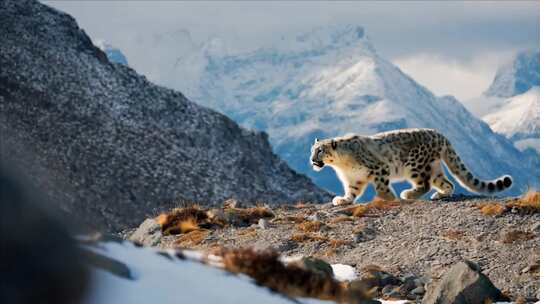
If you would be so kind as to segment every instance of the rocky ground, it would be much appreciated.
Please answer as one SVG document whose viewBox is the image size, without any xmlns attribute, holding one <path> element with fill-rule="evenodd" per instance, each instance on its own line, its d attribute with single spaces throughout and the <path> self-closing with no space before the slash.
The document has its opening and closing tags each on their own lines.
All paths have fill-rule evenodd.
<svg viewBox="0 0 540 304">
<path fill-rule="evenodd" d="M 338 263 L 352 265 L 360 277 L 378 268 L 401 279 L 400 285 L 409 277 L 414 277 L 418 283 L 414 287 L 415 295 L 408 294 L 408 298 L 420 301 L 429 283 L 437 283 L 451 266 L 463 260 L 470 260 L 477 264 L 495 285 L 514 300 L 521 297 L 529 301 L 540 300 L 540 212 L 508 207 L 506 199 L 467 198 L 450 201 L 378 202 L 350 207 L 337 207 L 330 205 L 299 204 L 295 206 L 283 206 L 271 209 L 259 208 L 247 218 L 239 211 L 251 209 L 231 208 L 231 202 L 223 208 L 204 211 L 212 218 L 225 221 L 224 225 L 206 224 L 196 229 L 183 227 L 185 233 L 163 230 L 164 217 L 147 220 L 132 236 L 133 240 L 163 248 L 174 248 L 178 247 L 211 250 L 220 247 L 237 247 L 273 248 L 285 256 L 311 256 L 321 258 L 333 264 Z M 392 285 L 383 291 L 382 295 L 392 295 Z M 487 207 L 497 211 L 481 209 L 488 203 L 496 203 Z"/>
</svg>

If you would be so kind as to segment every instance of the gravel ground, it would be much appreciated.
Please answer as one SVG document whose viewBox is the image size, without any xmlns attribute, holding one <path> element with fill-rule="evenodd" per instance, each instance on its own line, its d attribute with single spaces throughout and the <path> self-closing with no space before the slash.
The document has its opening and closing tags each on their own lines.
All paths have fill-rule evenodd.
<svg viewBox="0 0 540 304">
<path fill-rule="evenodd" d="M 532 299 L 540 297 L 540 273 L 525 269 L 540 259 L 540 213 L 524 214 L 509 212 L 496 217 L 483 215 L 477 205 L 495 200 L 469 198 L 462 201 L 445 202 L 441 201 L 418 201 L 401 204 L 392 208 L 378 209 L 362 217 L 347 216 L 344 207 L 334 207 L 329 204 L 319 205 L 284 206 L 273 208 L 274 218 L 244 227 L 229 227 L 210 231 L 202 241 L 182 240 L 182 236 L 167 236 L 162 238 L 159 247 L 166 248 L 182 246 L 198 249 L 210 249 L 217 246 L 239 247 L 254 246 L 258 248 L 273 247 L 287 257 L 299 255 L 320 257 L 331 263 L 340 263 L 354 266 L 361 276 L 370 265 L 376 265 L 397 276 L 415 275 L 429 281 L 436 281 L 455 263 L 463 259 L 468 259 L 478 264 L 499 289 L 514 298 L 520 296 Z M 515 235 L 526 237 L 510 243 L 504 242 L 507 232 L 521 231 Z M 314 221 L 321 221 L 321 228 L 314 224 L 313 232 L 304 232 L 300 225 Z"/>
</svg>

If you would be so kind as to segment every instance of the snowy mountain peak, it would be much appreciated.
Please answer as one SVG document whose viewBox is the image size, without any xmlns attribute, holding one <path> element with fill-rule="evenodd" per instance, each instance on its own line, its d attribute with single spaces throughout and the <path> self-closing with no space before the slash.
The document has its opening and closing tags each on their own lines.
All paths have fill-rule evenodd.
<svg viewBox="0 0 540 304">
<path fill-rule="evenodd" d="M 510 98 L 505 101 L 503 105 L 499 110 L 484 117 L 484 120 L 491 126 L 493 130 L 504 135 L 515 142 L 515 145 L 522 150 L 530 147 L 536 149 L 540 154 L 540 86 L 535 86 L 525 93 Z"/>
<path fill-rule="evenodd" d="M 485 96 L 492 97 L 503 97 L 503 98 L 515 96 L 527 92 L 531 87 L 540 85 L 540 51 L 524 51 L 518 53 L 511 62 L 500 67 L 497 72 L 494 81 L 484 94 Z"/>
<path fill-rule="evenodd" d="M 304 32 L 287 34 L 283 35 L 279 41 L 272 45 L 270 49 L 274 49 L 281 52 L 307 52 L 318 53 L 339 49 L 361 47 L 365 49 L 373 49 L 363 27 L 351 24 L 344 25 L 330 25 L 318 27 Z"/>
<path fill-rule="evenodd" d="M 344 26 L 334 26 L 320 27 L 304 33 L 302 33 L 296 36 L 296 41 L 301 43 L 310 42 L 318 47 L 332 45 L 347 45 L 357 43 L 358 41 L 366 38 L 364 27 L 349 24 Z"/>
</svg>

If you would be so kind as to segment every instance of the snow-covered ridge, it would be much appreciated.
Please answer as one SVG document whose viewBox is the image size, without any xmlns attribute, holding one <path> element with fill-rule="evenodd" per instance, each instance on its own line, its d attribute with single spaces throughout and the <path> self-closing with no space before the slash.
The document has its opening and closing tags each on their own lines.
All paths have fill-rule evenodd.
<svg viewBox="0 0 540 304">
<path fill-rule="evenodd" d="M 528 147 L 535 148 L 540 152 L 540 147 L 537 142 L 540 140 L 540 87 L 535 86 L 525 93 L 506 99 L 503 106 L 498 110 L 488 115 L 483 118 L 491 127 L 495 131 L 504 135 L 514 141 L 520 141 L 519 148 L 524 149 Z"/>
</svg>

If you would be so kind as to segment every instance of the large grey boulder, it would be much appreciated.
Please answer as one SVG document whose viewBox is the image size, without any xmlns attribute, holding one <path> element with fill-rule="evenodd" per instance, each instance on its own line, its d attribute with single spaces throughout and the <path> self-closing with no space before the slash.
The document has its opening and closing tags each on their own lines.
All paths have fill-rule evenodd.
<svg viewBox="0 0 540 304">
<path fill-rule="evenodd" d="M 494 302 L 505 299 L 501 292 L 491 282 L 488 277 L 481 273 L 480 268 L 475 264 L 469 261 L 464 261 L 456 264 L 445 274 L 441 281 L 434 285 L 432 283 L 428 288 L 427 293 L 423 300 L 422 304 L 471 304 L 486 303 L 490 301 Z"/>
</svg>

